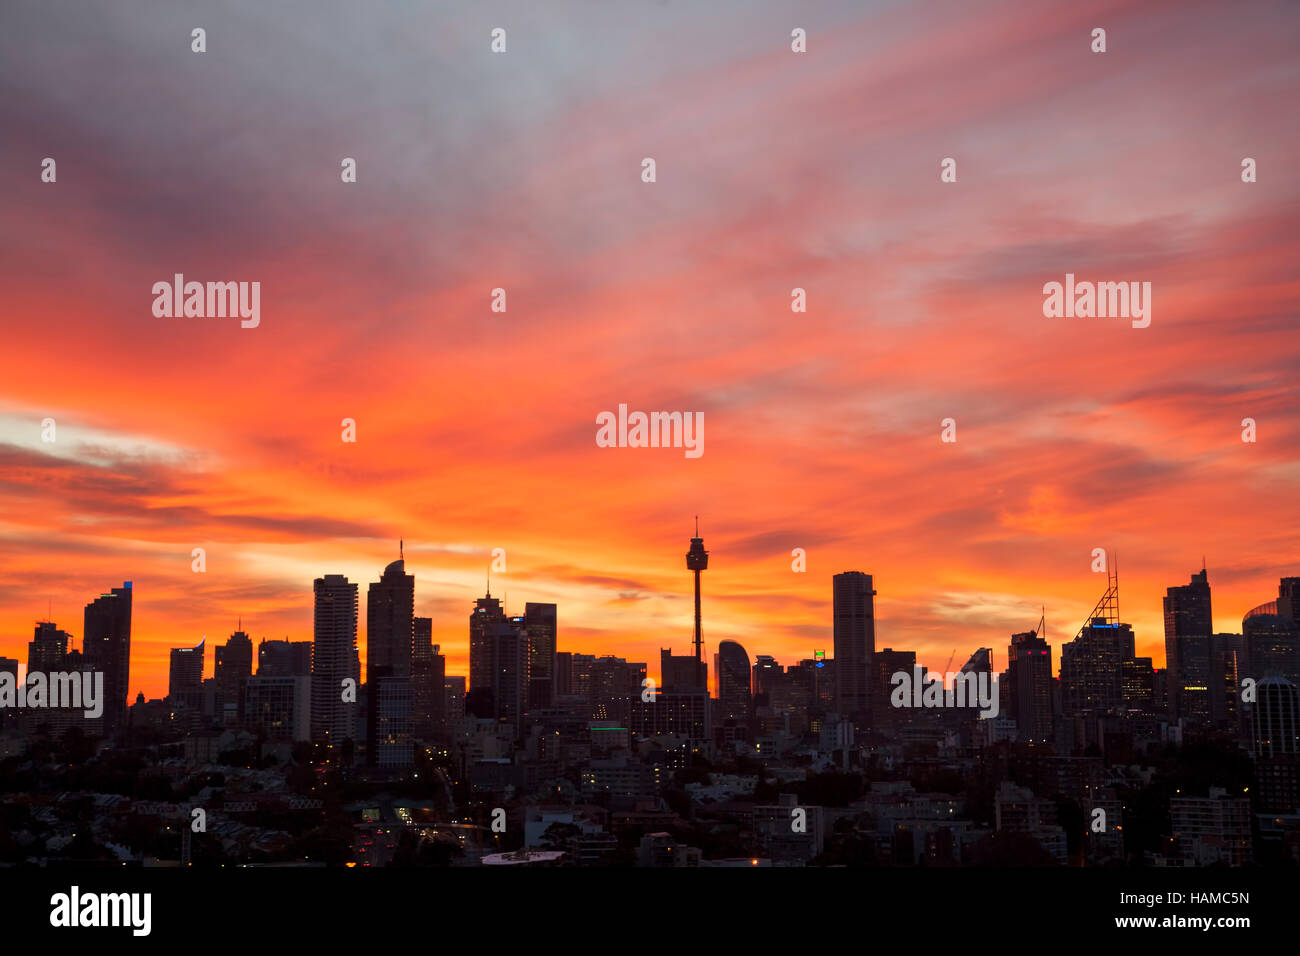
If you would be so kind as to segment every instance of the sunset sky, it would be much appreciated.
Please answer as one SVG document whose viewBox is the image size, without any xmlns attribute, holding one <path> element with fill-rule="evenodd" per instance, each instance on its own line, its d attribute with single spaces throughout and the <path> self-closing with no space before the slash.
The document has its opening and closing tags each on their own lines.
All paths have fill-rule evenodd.
<svg viewBox="0 0 1300 956">
<path fill-rule="evenodd" d="M 1106 586 L 1089 567 L 1098 546 L 1119 557 L 1121 609 L 1144 653 L 1164 663 L 1161 596 L 1207 562 L 1217 631 L 1239 631 L 1244 612 L 1275 597 L 1279 576 L 1300 574 L 1300 176 L 1300 6 L 1282 2 L 543 2 L 277 3 L 210 5 L 5 3 L 0 23 L 0 653 L 25 662 L 34 624 L 48 615 L 81 643 L 84 604 L 127 579 L 135 589 L 130 694 L 164 695 L 169 647 L 225 641 L 240 615 L 251 638 L 311 639 L 313 578 L 339 572 L 360 584 L 362 656 L 366 591 L 405 540 L 418 614 L 431 617 L 451 673 L 467 674 L 468 617 L 496 547 L 507 557 L 491 588 L 518 614 L 527 600 L 558 603 L 560 649 L 658 663 L 659 647 L 688 652 L 693 602 L 684 557 L 697 513 L 712 563 L 703 578 L 706 655 L 724 638 L 788 664 L 831 648 L 831 574 L 856 569 L 875 575 L 878 648 L 913 649 L 933 669 L 990 645 L 1002 670 L 1010 635 L 1045 619 L 1055 663 Z M 195 281 L 260 281 L 261 326 L 243 330 L 237 318 L 155 318 L 151 287 L 178 272 Z M 704 451 L 596 447 L 596 414 L 628 408 L 704 412 Z M 1111 318 L 1044 318 L 1044 282 L 1151 281 L 1151 327 Z M 807 29 L 808 53 L 790 52 L 792 28 Z M 357 159 L 358 183 L 340 182 L 342 158 Z M 957 159 L 957 183 L 940 183 L 942 158 Z M 207 53 L 191 53 L 191 28 L 207 29 Z M 792 288 L 807 289 L 808 313 L 791 313 Z M 492 28 L 507 29 L 507 53 L 489 51 Z M 508 312 L 489 311 L 494 287 L 507 289 Z M 40 182 L 42 158 L 57 160 L 57 183 Z M 1241 182 L 1242 158 L 1257 160 L 1258 183 Z M 791 549 L 807 549 L 807 573 L 791 572 Z M 1107 53 L 1089 51 L 1096 26 L 1107 29 Z M 939 441 L 945 417 L 957 420 L 957 443 Z M 657 160 L 657 182 L 641 182 L 642 158 Z M 356 419 L 357 443 L 341 442 L 342 419 Z M 190 571 L 194 547 L 206 549 L 207 573 Z M 1245 417 L 1257 421 L 1258 442 L 1240 440 Z M 41 441 L 44 418 L 56 419 L 57 441 Z"/>
</svg>

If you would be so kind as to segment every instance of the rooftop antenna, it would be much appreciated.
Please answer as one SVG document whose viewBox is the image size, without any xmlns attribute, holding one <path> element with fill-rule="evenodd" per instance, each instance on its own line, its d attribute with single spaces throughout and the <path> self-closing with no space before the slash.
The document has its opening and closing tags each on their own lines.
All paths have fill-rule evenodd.
<svg viewBox="0 0 1300 956">
<path fill-rule="evenodd" d="M 404 561 L 404 539 L 399 539 L 399 559 Z"/>
</svg>

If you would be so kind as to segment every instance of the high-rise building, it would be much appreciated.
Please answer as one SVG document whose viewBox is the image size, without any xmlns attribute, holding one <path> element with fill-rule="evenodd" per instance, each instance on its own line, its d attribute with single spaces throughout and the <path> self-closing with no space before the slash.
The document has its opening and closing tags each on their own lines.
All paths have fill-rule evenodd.
<svg viewBox="0 0 1300 956">
<path fill-rule="evenodd" d="M 465 716 L 465 701 L 467 689 L 467 680 L 465 676 L 459 675 L 449 675 L 444 678 L 443 724 L 449 730 L 454 729 Z"/>
<path fill-rule="evenodd" d="M 228 716 L 233 716 L 235 722 L 243 719 L 245 708 L 245 698 L 246 684 L 252 672 L 253 647 L 250 637 L 240 629 L 236 629 L 224 645 L 215 647 L 215 676 L 216 687 Z"/>
<path fill-rule="evenodd" d="M 395 767 L 409 766 L 414 760 L 412 729 L 414 702 L 411 683 L 414 640 L 414 576 L 405 573 L 403 556 L 386 567 L 379 581 L 369 584 L 367 605 L 367 763 L 372 766 Z"/>
<path fill-rule="evenodd" d="M 33 639 L 28 645 L 27 673 L 51 673 L 65 670 L 67 656 L 72 636 L 58 628 L 54 622 L 37 622 Z"/>
<path fill-rule="evenodd" d="M 349 739 L 356 739 L 356 703 L 343 700 L 344 681 L 352 680 L 354 688 L 359 682 L 357 655 L 358 587 L 342 575 L 332 574 L 314 580 L 314 632 L 311 681 L 311 728 L 313 742 L 322 745 L 337 746 Z"/>
<path fill-rule="evenodd" d="M 528 681 L 526 699 L 526 708 L 531 711 L 550 706 L 555 694 L 557 639 L 557 608 L 555 604 L 527 602 L 525 606 L 524 623 L 528 669 Z"/>
<path fill-rule="evenodd" d="M 660 674 L 662 690 L 704 690 L 707 686 L 707 666 L 705 662 L 689 655 L 673 655 L 670 649 L 661 649 L 661 665 Z"/>
<path fill-rule="evenodd" d="M 569 652 L 556 652 L 556 670 L 554 688 L 554 698 L 558 700 L 561 696 L 568 696 L 574 693 L 573 688 L 573 654 Z"/>
<path fill-rule="evenodd" d="M 413 706 L 413 732 L 418 737 L 428 740 L 441 732 L 443 725 L 445 670 L 445 658 L 440 652 L 440 646 L 432 643 L 432 619 L 416 617 L 414 621 L 414 649 L 412 663 Z"/>
<path fill-rule="evenodd" d="M 516 723 L 524 710 L 524 693 L 528 683 L 528 660 L 523 618 L 507 618 L 499 600 L 488 595 L 478 599 L 469 620 L 470 638 L 470 661 L 469 692 L 470 696 L 490 695 L 490 713 L 497 719 Z"/>
<path fill-rule="evenodd" d="M 892 707 L 893 674 L 903 673 L 912 681 L 916 662 L 916 653 L 912 651 L 896 651 L 891 648 L 886 648 L 873 655 L 873 683 L 872 694 L 874 725 L 881 728 L 891 728 L 906 723 L 911 709 Z"/>
<path fill-rule="evenodd" d="M 1276 676 L 1268 676 L 1258 682 L 1256 702 L 1252 709 L 1252 732 L 1258 790 L 1259 810 L 1266 813 L 1276 812 L 1291 813 L 1300 805 L 1300 695 L 1295 684 Z"/>
<path fill-rule="evenodd" d="M 260 672 L 246 681 L 244 722 L 248 729 L 269 741 L 288 742 L 306 741 L 311 739 L 311 676 L 265 675 Z"/>
<path fill-rule="evenodd" d="M 1062 646 L 1060 677 L 1064 716 L 1071 718 L 1081 716 L 1086 712 L 1100 714 L 1124 712 L 1128 706 L 1125 690 L 1125 663 L 1135 658 L 1135 640 L 1131 626 L 1125 623 L 1107 622 L 1105 618 L 1098 617 L 1085 624 L 1074 640 Z"/>
<path fill-rule="evenodd" d="M 257 672 L 258 676 L 272 676 L 283 677 L 311 675 L 313 641 L 292 642 L 285 640 L 263 640 L 259 642 L 257 655 L 258 661 Z"/>
<path fill-rule="evenodd" d="M 873 662 L 875 648 L 874 591 L 872 576 L 858 571 L 848 571 L 833 576 L 833 632 L 835 671 L 837 686 L 836 707 L 841 716 L 857 720 L 869 720 L 872 696 Z"/>
<path fill-rule="evenodd" d="M 1053 729 L 1051 647 L 1038 634 L 1036 630 L 1014 634 L 1008 652 L 1009 703 L 1017 726 L 1017 739 L 1023 742 L 1043 743 L 1052 739 Z"/>
<path fill-rule="evenodd" d="M 724 640 L 719 643 L 715 658 L 715 678 L 717 682 L 718 716 L 723 720 L 747 721 L 750 716 L 752 700 L 749 657 L 743 646 L 734 641 Z"/>
<path fill-rule="evenodd" d="M 1212 719 L 1211 688 L 1216 685 L 1213 662 L 1211 593 L 1205 568 L 1192 575 L 1189 585 L 1169 587 L 1164 602 L 1164 617 L 1169 716 L 1171 720 L 1185 719 L 1192 722 L 1210 723 Z"/>
<path fill-rule="evenodd" d="M 83 664 L 90 671 L 101 671 L 104 675 L 104 735 L 109 736 L 125 725 L 129 676 L 132 600 L 133 593 L 132 582 L 126 581 L 122 588 L 115 588 L 92 601 L 85 609 L 83 633 Z"/>
<path fill-rule="evenodd" d="M 169 698 L 180 700 L 185 693 L 200 688 L 203 682 L 204 659 L 206 638 L 204 638 L 196 646 L 170 649 Z"/>
<path fill-rule="evenodd" d="M 1280 677 L 1292 683 L 1300 683 L 1300 628 L 1295 621 L 1277 613 L 1279 602 L 1271 602 L 1248 611 L 1242 622 L 1245 665 L 1249 672 L 1242 675 L 1252 677 L 1257 681 L 1270 676 Z"/>
</svg>

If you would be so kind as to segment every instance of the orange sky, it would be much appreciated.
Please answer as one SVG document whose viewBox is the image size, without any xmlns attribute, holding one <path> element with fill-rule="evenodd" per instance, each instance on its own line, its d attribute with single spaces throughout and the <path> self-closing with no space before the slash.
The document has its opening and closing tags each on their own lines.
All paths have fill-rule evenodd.
<svg viewBox="0 0 1300 956">
<path fill-rule="evenodd" d="M 561 650 L 617 654 L 658 667 L 659 647 L 688 652 L 692 608 L 684 555 L 696 513 L 712 560 L 704 582 L 707 655 L 725 638 L 789 664 L 830 642 L 830 575 L 851 568 L 876 575 L 877 647 L 914 648 L 931 668 L 990 645 L 1001 669 L 1010 635 L 1045 618 L 1053 647 L 1072 637 L 1106 585 L 1090 568 L 1093 547 L 1118 555 L 1122 608 L 1143 653 L 1164 661 L 1160 597 L 1208 561 L 1216 629 L 1227 632 L 1300 566 L 1296 128 L 1297 12 L 1274 4 L 1116 3 L 837 6 L 791 17 L 786 4 L 719 5 L 716 11 L 509 5 L 434 22 L 342 7 L 329 19 L 236 5 L 210 20 L 208 54 L 191 54 L 185 15 L 25 8 L 23 30 L 0 32 L 0 82 L 21 94 L 0 102 L 2 348 L 0 374 L 0 653 L 25 661 L 34 622 L 48 613 L 80 642 L 84 604 L 127 579 L 135 589 L 131 693 L 165 694 L 168 648 L 224 640 L 240 615 L 252 638 L 310 639 L 312 578 L 345 573 L 365 591 L 404 541 L 420 614 L 431 617 L 451 673 L 467 672 L 467 620 L 495 547 L 506 549 L 507 572 L 492 581 L 514 612 L 532 600 L 558 603 Z M 1114 319 L 1044 318 L 1042 285 L 1065 276 L 1153 283 L 1152 326 Z M 261 321 L 153 317 L 151 286 L 179 272 L 194 280 L 261 281 Z M 597 448 L 595 416 L 618 408 L 704 412 L 704 450 Z M 487 37 L 498 19 L 511 31 L 509 53 L 492 56 Z M 789 53 L 790 27 L 808 29 L 809 53 Z M 1108 27 L 1109 52 L 1088 51 L 1094 25 Z M 341 157 L 358 159 L 358 183 L 340 183 Z M 957 158 L 958 182 L 939 182 L 939 159 Z M 791 288 L 807 289 L 808 313 L 791 313 Z M 1240 182 L 1244 156 L 1257 159 L 1259 182 Z M 57 183 L 39 181 L 44 156 L 57 158 Z M 489 311 L 493 288 L 507 289 L 508 312 Z M 640 182 L 643 157 L 656 158 L 658 182 Z M 340 441 L 342 418 L 357 420 L 357 443 Z M 957 443 L 939 441 L 945 417 L 957 419 Z M 1244 417 L 1258 422 L 1258 442 L 1240 441 Z M 807 549 L 807 573 L 791 572 L 794 547 Z M 207 550 L 206 574 L 190 571 L 194 547 Z M 40 440 L 45 417 L 58 423 L 55 443 Z"/>
</svg>

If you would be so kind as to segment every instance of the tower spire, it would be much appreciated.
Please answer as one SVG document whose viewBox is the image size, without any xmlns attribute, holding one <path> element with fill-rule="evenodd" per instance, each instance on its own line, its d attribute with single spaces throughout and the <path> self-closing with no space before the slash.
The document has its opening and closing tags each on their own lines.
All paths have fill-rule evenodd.
<svg viewBox="0 0 1300 956">
<path fill-rule="evenodd" d="M 399 559 L 404 560 L 404 540 L 399 538 Z"/>
</svg>

